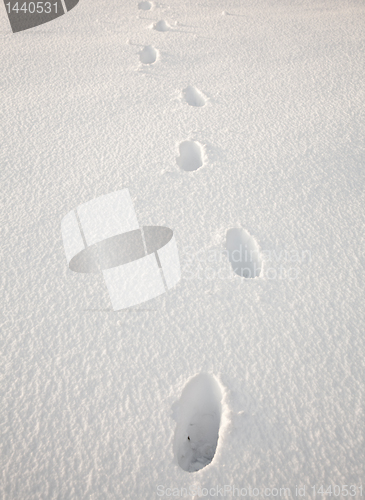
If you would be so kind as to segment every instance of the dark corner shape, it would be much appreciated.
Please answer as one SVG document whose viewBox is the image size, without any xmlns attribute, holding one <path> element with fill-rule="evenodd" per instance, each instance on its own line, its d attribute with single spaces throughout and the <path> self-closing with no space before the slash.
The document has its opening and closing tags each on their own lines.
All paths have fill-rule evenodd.
<svg viewBox="0 0 365 500">
<path fill-rule="evenodd" d="M 4 0 L 5 7 L 13 33 L 15 33 L 36 27 L 51 21 L 65 14 L 65 12 L 61 0 L 53 0 L 50 2 L 25 1 L 9 0 Z M 67 11 L 69 11 L 75 7 L 80 0 L 64 0 Z"/>
</svg>

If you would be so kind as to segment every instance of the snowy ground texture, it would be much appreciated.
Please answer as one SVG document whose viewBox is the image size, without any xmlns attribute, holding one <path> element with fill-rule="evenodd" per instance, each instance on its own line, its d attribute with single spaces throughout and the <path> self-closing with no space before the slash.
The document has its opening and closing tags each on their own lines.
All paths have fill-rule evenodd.
<svg viewBox="0 0 365 500">
<path fill-rule="evenodd" d="M 365 4 L 359 0 L 277 0 L 165 1 L 151 5 L 130 0 L 82 0 L 71 12 L 50 23 L 14 35 L 11 31 L 4 7 L 0 7 L 1 67 L 1 296 L 0 322 L 2 343 L 0 497 L 5 500 L 52 499 L 150 499 L 188 493 L 186 498 L 215 498 L 215 487 L 255 488 L 256 498 L 275 498 L 266 488 L 289 488 L 294 499 L 296 486 L 305 488 L 305 498 L 315 498 L 312 486 L 356 485 L 355 498 L 360 498 L 364 471 L 364 270 Z M 182 281 L 167 294 L 128 310 L 113 312 L 101 276 L 75 274 L 67 269 L 59 221 L 71 210 L 97 196 L 128 187 L 141 225 L 164 225 L 174 230 L 182 265 Z M 261 271 L 256 279 L 241 277 L 231 268 L 232 252 L 240 241 L 260 249 Z"/>
</svg>

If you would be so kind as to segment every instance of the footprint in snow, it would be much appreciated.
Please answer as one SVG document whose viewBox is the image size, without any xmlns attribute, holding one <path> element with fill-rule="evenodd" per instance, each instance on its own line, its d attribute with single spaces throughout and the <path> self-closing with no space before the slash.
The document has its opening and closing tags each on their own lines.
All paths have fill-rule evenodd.
<svg viewBox="0 0 365 500">
<path fill-rule="evenodd" d="M 233 270 L 238 275 L 245 278 L 255 278 L 260 276 L 262 265 L 262 258 L 258 244 L 256 241 L 245 229 L 234 228 L 228 230 L 226 234 L 226 248 L 228 252 L 228 256 Z"/>
<path fill-rule="evenodd" d="M 180 467 L 184 470 L 190 472 L 195 472 L 206 466 L 212 461 L 217 447 L 222 410 L 222 392 L 219 384 L 214 377 L 205 373 L 196 376 L 189 381 L 183 390 L 177 408 L 177 425 L 174 438 L 174 455 Z"/>
<path fill-rule="evenodd" d="M 156 61 L 158 53 L 158 52 L 153 46 L 149 45 L 143 48 L 139 55 L 140 57 L 140 61 L 144 64 L 152 64 Z"/>
<path fill-rule="evenodd" d="M 161 20 L 159 21 L 153 25 L 153 29 L 154 29 L 160 32 L 165 32 L 169 30 L 171 28 L 165 20 Z"/>
<path fill-rule="evenodd" d="M 138 3 L 138 9 L 147 11 L 152 9 L 153 4 L 149 1 L 143 1 Z"/>
<path fill-rule="evenodd" d="M 186 89 L 183 90 L 183 93 L 185 101 L 191 106 L 197 107 L 201 107 L 205 105 L 206 101 L 204 96 L 198 89 L 194 87 L 189 85 Z"/>
<path fill-rule="evenodd" d="M 195 171 L 203 165 L 203 147 L 197 142 L 188 140 L 182 142 L 179 146 L 180 155 L 176 160 L 179 167 L 186 171 Z"/>
</svg>

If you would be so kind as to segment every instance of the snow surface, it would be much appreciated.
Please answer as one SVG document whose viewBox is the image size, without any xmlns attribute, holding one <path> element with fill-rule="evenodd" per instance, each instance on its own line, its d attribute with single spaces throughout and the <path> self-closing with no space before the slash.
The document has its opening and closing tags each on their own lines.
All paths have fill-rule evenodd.
<svg viewBox="0 0 365 500">
<path fill-rule="evenodd" d="M 364 63 L 365 6 L 361 0 L 247 0 L 142 2 L 81 0 L 75 9 L 55 21 L 13 35 L 4 8 L 0 8 L 1 66 L 1 276 L 2 300 L 0 323 L 2 344 L 0 492 L 1 499 L 150 499 L 188 492 L 187 498 L 217 498 L 212 487 L 259 488 L 256 498 L 278 498 L 263 488 L 289 488 L 293 499 L 296 487 L 306 488 L 304 498 L 314 498 L 312 486 L 356 485 L 355 498 L 362 498 L 359 488 L 364 478 L 364 186 L 365 80 Z M 60 230 L 61 219 L 78 205 L 128 186 L 140 226 L 164 225 L 174 230 L 182 266 L 182 279 L 174 289 L 150 302 L 114 313 L 101 275 L 75 273 L 67 268 Z M 247 235 L 263 262 L 260 276 L 250 280 L 233 272 L 226 245 L 229 234 Z M 202 429 L 194 443 L 207 448 L 189 461 L 182 436 L 191 423 Z M 193 411 L 192 406 L 198 398 L 194 380 L 206 379 L 206 394 Z M 180 455 L 192 464 L 208 462 L 215 450 L 211 463 L 193 473 Z M 169 31 L 150 29 L 163 19 Z M 211 415 L 213 432 L 201 415 Z"/>
</svg>

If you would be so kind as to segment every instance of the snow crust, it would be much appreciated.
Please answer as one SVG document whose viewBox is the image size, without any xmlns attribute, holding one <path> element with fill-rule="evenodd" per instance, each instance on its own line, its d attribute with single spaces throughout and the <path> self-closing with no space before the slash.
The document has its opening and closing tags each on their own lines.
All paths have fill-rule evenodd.
<svg viewBox="0 0 365 500">
<path fill-rule="evenodd" d="M 288 488 L 293 499 L 297 487 L 305 488 L 305 498 L 315 498 L 312 486 L 358 485 L 353 498 L 362 499 L 359 488 L 364 478 L 364 181 L 365 91 L 364 52 L 365 6 L 357 0 L 247 0 L 143 2 L 82 0 L 71 12 L 50 23 L 14 35 L 11 31 L 4 8 L 0 9 L 1 65 L 1 251 L 1 404 L 0 497 L 4 499 L 153 499 L 186 494 L 186 498 L 216 498 L 209 490 L 226 485 L 259 493 L 245 498 L 275 498 L 263 489 Z M 68 269 L 61 236 L 61 219 L 81 204 L 126 186 L 130 191 L 140 226 L 165 226 L 173 229 L 183 270 L 179 284 L 168 293 L 128 310 L 113 313 L 102 276 L 75 273 Z M 212 433 L 204 420 L 211 446 L 187 464 L 177 458 L 182 448 L 179 436 L 191 422 L 190 402 L 197 396 L 188 383 L 205 373 L 210 382 L 204 392 L 213 419 Z M 227 252 L 227 232 L 234 229 L 252 237 L 263 261 L 259 276 L 251 280 L 234 272 Z M 164 32 L 149 28 L 163 19 L 170 28 Z M 189 472 L 190 466 L 199 458 L 203 468 Z M 176 414 L 181 397 L 188 411 Z M 218 383 L 222 398 L 215 396 Z"/>
</svg>

